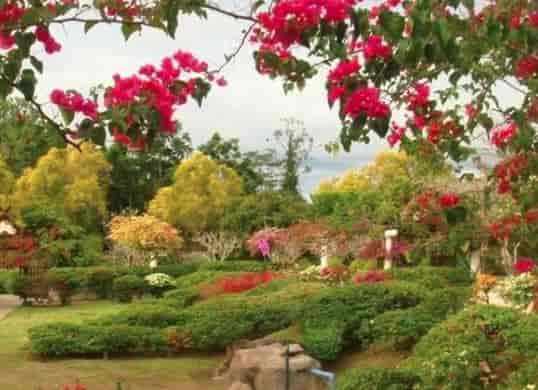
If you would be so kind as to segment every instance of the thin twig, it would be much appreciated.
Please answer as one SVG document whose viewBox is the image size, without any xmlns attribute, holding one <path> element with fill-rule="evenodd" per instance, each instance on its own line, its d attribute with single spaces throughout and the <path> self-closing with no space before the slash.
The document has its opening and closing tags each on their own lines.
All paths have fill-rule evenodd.
<svg viewBox="0 0 538 390">
<path fill-rule="evenodd" d="M 252 23 L 247 30 L 244 31 L 243 34 L 242 38 L 239 44 L 231 54 L 227 55 L 225 55 L 225 62 L 219 66 L 219 67 L 214 70 L 213 70 L 208 73 L 220 73 L 225 67 L 231 63 L 240 52 L 244 46 L 253 29 L 256 24 L 257 23 Z"/>
</svg>

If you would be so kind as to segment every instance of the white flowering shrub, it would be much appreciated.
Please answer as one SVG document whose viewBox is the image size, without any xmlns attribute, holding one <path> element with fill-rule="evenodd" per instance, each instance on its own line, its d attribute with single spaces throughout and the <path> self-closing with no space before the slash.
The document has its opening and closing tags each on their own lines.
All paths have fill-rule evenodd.
<svg viewBox="0 0 538 390">
<path fill-rule="evenodd" d="M 510 276 L 503 280 L 501 284 L 501 294 L 507 299 L 514 303 L 518 307 L 523 308 L 530 304 L 534 297 L 534 289 L 536 282 L 536 278 L 529 273 L 524 273 L 519 275 Z"/>
<path fill-rule="evenodd" d="M 175 280 L 170 276 L 166 274 L 162 273 L 152 273 L 154 274 L 147 275 L 144 280 L 148 287 L 151 294 L 156 297 L 161 297 L 165 291 L 175 288 Z"/>
</svg>

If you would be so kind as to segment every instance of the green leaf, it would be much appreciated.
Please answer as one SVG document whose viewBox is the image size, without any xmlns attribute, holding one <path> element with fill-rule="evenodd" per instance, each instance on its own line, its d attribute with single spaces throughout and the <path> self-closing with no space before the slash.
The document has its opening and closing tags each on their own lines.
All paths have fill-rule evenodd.
<svg viewBox="0 0 538 390">
<path fill-rule="evenodd" d="M 35 37 L 33 33 L 26 33 L 16 32 L 15 37 L 16 43 L 22 57 L 27 58 L 30 54 L 30 49 L 33 44 L 35 41 Z"/>
<path fill-rule="evenodd" d="M 65 124 L 68 125 L 73 121 L 74 117 L 74 112 L 69 110 L 66 110 L 62 108 L 60 108 L 60 111 Z"/>
<path fill-rule="evenodd" d="M 196 81 L 196 88 L 193 97 L 200 107 L 201 107 L 203 99 L 206 97 L 209 92 L 211 88 L 210 84 L 200 78 L 199 77 Z"/>
<path fill-rule="evenodd" d="M 30 56 L 30 61 L 32 65 L 40 74 L 43 73 L 43 64 L 40 60 L 33 56 Z"/>
<path fill-rule="evenodd" d="M 467 215 L 467 211 L 465 207 L 461 206 L 457 206 L 445 210 L 445 214 L 447 221 L 450 225 L 453 225 L 465 221 Z"/>
<path fill-rule="evenodd" d="M 4 80 L 5 79 L 0 79 L 0 98 L 4 98 L 4 99 L 12 92 L 12 88 L 8 81 Z"/>
<path fill-rule="evenodd" d="M 403 31 L 405 26 L 405 22 L 404 18 L 400 15 L 396 13 L 388 11 L 383 11 L 379 17 L 379 22 L 385 34 L 389 38 L 393 41 L 397 41 L 401 39 Z"/>
<path fill-rule="evenodd" d="M 434 27 L 435 30 L 443 47 L 446 47 L 451 38 L 451 35 L 449 29 L 448 23 L 446 19 L 440 19 L 435 22 Z"/>
<path fill-rule="evenodd" d="M 92 28 L 99 23 L 96 21 L 88 21 L 84 23 L 84 32 L 87 34 L 90 30 Z"/>
<path fill-rule="evenodd" d="M 166 3 L 165 10 L 165 15 L 167 23 L 167 33 L 173 38 L 175 38 L 175 33 L 177 29 L 178 23 L 178 17 L 179 9 L 180 5 L 179 0 L 170 0 Z"/>
<path fill-rule="evenodd" d="M 140 27 L 137 25 L 130 23 L 123 23 L 121 29 L 122 32 L 125 40 L 127 41 L 133 33 L 140 30 Z"/>
<path fill-rule="evenodd" d="M 381 138 L 385 137 L 388 131 L 389 127 L 389 119 L 387 116 L 386 118 L 382 118 L 371 121 L 370 122 L 371 129 Z"/>
<path fill-rule="evenodd" d="M 17 88 L 24 96 L 26 100 L 30 100 L 33 98 L 35 90 L 35 86 L 37 82 L 33 69 L 24 69 L 21 75 L 21 78 L 17 84 Z"/>
<path fill-rule="evenodd" d="M 106 136 L 106 132 L 104 127 L 100 126 L 98 127 L 94 127 L 91 129 L 89 137 L 92 142 L 97 145 L 103 146 L 105 144 Z"/>
</svg>

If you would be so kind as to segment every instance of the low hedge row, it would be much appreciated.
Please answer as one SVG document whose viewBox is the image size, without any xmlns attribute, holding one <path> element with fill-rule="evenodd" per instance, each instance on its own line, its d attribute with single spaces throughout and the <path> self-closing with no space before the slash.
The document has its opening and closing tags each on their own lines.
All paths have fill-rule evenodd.
<svg viewBox="0 0 538 390">
<path fill-rule="evenodd" d="M 6 288 L 6 284 L 11 277 L 12 279 L 12 275 L 16 273 L 18 271 L 4 270 L 0 270 L 0 294 L 4 294 L 8 293 L 7 289 Z"/>
<path fill-rule="evenodd" d="M 365 369 L 358 369 L 347 372 L 337 381 L 337 390 L 414 390 L 420 388 L 421 378 L 415 373 L 409 370 L 403 369 L 371 368 Z"/>
<path fill-rule="evenodd" d="M 395 279 L 405 281 L 416 283 L 426 289 L 440 289 L 453 286 L 463 286 L 472 284 L 474 280 L 469 272 L 459 267 L 422 266 L 415 267 L 401 267 L 393 268 L 391 272 Z"/>
<path fill-rule="evenodd" d="M 422 298 L 419 288 L 412 284 L 396 282 L 369 285 L 328 288 L 319 283 L 291 283 L 268 295 L 222 295 L 202 301 L 192 306 L 179 310 L 169 304 L 168 299 L 137 304 L 128 307 L 121 313 L 100 318 L 86 325 L 77 325 L 76 329 L 83 334 L 94 333 L 99 328 L 109 329 L 119 327 L 150 329 L 160 338 L 165 333 L 169 347 L 176 349 L 221 350 L 240 339 L 261 337 L 294 324 L 302 324 L 305 347 L 317 358 L 325 360 L 335 358 L 351 339 L 352 330 L 365 319 L 372 318 L 387 310 L 418 305 Z M 46 332 L 47 326 L 53 327 L 55 336 L 65 329 L 55 323 L 30 331 L 32 351 L 40 355 L 75 355 L 88 353 L 84 348 L 67 350 L 60 345 L 64 339 L 72 337 L 70 327 L 62 337 L 53 338 Z M 342 336 L 336 339 L 326 331 L 324 324 L 336 323 L 337 333 Z M 113 352 L 130 352 L 137 349 L 126 343 L 126 349 L 116 348 Z M 92 353 L 107 352 L 108 349 L 99 350 L 99 344 L 92 343 L 91 348 Z M 329 349 L 324 347 L 326 340 L 331 340 L 333 346 Z"/>
</svg>

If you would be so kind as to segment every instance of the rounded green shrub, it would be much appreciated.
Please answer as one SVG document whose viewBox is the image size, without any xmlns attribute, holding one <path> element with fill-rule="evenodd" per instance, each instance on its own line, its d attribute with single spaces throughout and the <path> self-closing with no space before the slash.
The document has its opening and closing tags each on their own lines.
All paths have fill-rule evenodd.
<svg viewBox="0 0 538 390">
<path fill-rule="evenodd" d="M 135 296 L 141 296 L 143 293 L 145 284 L 143 279 L 137 276 L 133 275 L 126 275 L 114 279 L 113 284 L 113 294 L 115 298 L 119 301 L 125 303 L 130 303 Z"/>
<path fill-rule="evenodd" d="M 28 297 L 29 281 L 29 277 L 22 273 L 18 272 L 14 272 L 9 275 L 4 282 L 4 287 L 6 291 L 10 294 L 18 296 L 26 302 Z"/>
<path fill-rule="evenodd" d="M 68 269 L 56 268 L 48 271 L 46 277 L 47 285 L 57 293 L 62 305 L 66 305 L 70 303 L 72 297 L 82 286 L 81 276 L 76 269 Z"/>
<path fill-rule="evenodd" d="M 100 267 L 89 269 L 86 273 L 86 279 L 85 284 L 88 291 L 95 293 L 99 299 L 104 299 L 109 298 L 112 294 L 112 290 L 113 282 L 115 277 L 115 273 L 112 268 Z"/>
<path fill-rule="evenodd" d="M 337 382 L 337 390 L 416 390 L 421 383 L 420 377 L 411 371 L 407 370 L 399 369 L 372 368 L 360 369 L 351 371 L 343 375 Z"/>
</svg>

